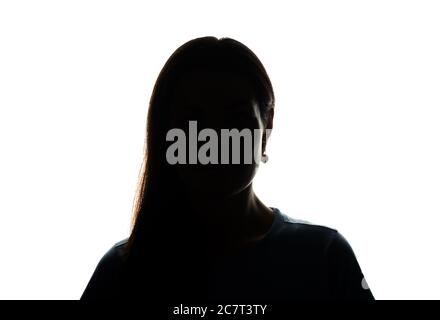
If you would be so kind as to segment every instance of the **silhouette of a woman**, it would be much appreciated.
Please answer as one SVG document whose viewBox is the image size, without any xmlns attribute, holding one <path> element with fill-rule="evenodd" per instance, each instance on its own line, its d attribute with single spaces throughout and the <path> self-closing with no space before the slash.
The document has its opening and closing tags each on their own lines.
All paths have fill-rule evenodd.
<svg viewBox="0 0 440 320">
<path fill-rule="evenodd" d="M 130 237 L 115 244 L 100 260 L 83 294 L 81 299 L 127 299 L 149 297 L 149 301 L 183 302 L 244 301 L 281 301 L 303 299 L 351 299 L 374 300 L 373 296 L 366 283 L 353 251 L 343 236 L 334 229 L 293 219 L 275 207 L 268 207 L 259 200 L 252 188 L 252 182 L 261 161 L 267 162 L 266 145 L 273 123 L 275 98 L 271 82 L 261 62 L 251 50 L 238 41 L 228 38 L 203 37 L 192 40 L 179 47 L 168 60 L 158 76 L 149 104 L 144 162 L 136 200 L 134 220 Z M 253 136 L 252 152 L 257 150 L 251 162 L 208 163 L 190 162 L 204 154 L 211 159 L 232 159 L 238 150 L 243 155 L 248 151 L 244 138 L 238 149 L 232 146 L 202 153 L 203 144 L 223 141 L 220 137 L 224 129 L 257 129 L 258 134 Z M 169 149 L 173 142 L 167 136 L 171 129 L 185 134 L 186 149 L 179 149 L 182 162 L 170 162 Z M 197 130 L 207 129 L 218 134 L 218 141 L 211 135 L 192 141 L 190 123 L 197 123 Z"/>
</svg>

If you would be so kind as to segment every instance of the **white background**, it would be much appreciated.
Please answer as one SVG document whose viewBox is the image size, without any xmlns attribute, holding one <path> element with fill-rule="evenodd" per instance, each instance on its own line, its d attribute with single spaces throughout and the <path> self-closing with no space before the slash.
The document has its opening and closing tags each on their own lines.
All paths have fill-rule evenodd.
<svg viewBox="0 0 440 320">
<path fill-rule="evenodd" d="M 440 4 L 435 1 L 286 1 L 276 3 L 265 1 L 178 1 L 138 2 L 123 1 L 1 1 L 0 9 L 0 299 L 79 299 L 99 259 L 114 243 L 128 236 L 132 206 L 142 156 L 148 101 L 158 73 L 167 59 L 178 46 L 191 39 L 202 36 L 231 37 L 249 46 L 263 62 L 273 83 L 277 100 L 273 134 L 268 145 L 269 162 L 263 166 L 255 181 L 255 191 L 267 205 L 277 207 L 288 215 L 338 229 L 352 246 L 376 299 L 440 299 L 440 256 L 438 252 L 440 212 L 440 125 Z"/>
</svg>

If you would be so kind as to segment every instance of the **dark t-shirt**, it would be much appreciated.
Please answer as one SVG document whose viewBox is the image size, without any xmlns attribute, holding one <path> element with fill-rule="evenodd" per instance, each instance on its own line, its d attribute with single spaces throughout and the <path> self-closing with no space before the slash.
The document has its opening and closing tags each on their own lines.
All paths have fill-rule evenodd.
<svg viewBox="0 0 440 320">
<path fill-rule="evenodd" d="M 235 254 L 222 259 L 216 262 L 210 271 L 206 280 L 209 285 L 209 298 L 214 301 L 239 299 L 266 301 L 281 301 L 311 299 L 338 299 L 375 300 L 365 280 L 352 248 L 343 236 L 334 229 L 294 219 L 284 214 L 278 208 L 272 208 L 275 215 L 274 222 L 265 237 L 257 243 Z M 80 299 L 105 299 L 119 297 L 117 290 L 123 265 L 124 249 L 128 239 L 124 239 L 112 246 L 99 262 L 83 294 Z"/>
</svg>

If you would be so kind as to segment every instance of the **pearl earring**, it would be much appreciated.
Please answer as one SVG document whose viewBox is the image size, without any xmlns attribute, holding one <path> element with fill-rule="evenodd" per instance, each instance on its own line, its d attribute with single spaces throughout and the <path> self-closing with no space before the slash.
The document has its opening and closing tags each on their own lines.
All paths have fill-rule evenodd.
<svg viewBox="0 0 440 320">
<path fill-rule="evenodd" d="M 269 159 L 267 154 L 264 153 L 261 158 L 261 161 L 264 163 L 266 163 L 268 160 Z"/>
</svg>

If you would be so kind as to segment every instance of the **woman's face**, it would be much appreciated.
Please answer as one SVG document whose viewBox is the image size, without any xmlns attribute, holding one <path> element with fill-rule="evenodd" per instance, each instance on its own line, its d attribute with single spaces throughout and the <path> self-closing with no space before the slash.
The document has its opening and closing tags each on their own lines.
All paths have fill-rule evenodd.
<svg viewBox="0 0 440 320">
<path fill-rule="evenodd" d="M 215 199 L 231 196 L 238 193 L 249 186 L 256 172 L 260 159 L 262 147 L 261 143 L 264 127 L 258 104 L 254 96 L 254 91 L 247 79 L 240 75 L 228 72 L 212 72 L 196 71 L 184 75 L 177 84 L 174 94 L 174 102 L 171 128 L 182 129 L 186 136 L 186 164 L 174 164 L 178 175 L 181 180 L 191 194 Z M 203 137 L 203 129 L 211 129 L 204 132 L 210 132 Z M 236 135 L 239 131 L 243 136 Z M 215 133 L 217 138 L 211 136 Z"/>
</svg>

